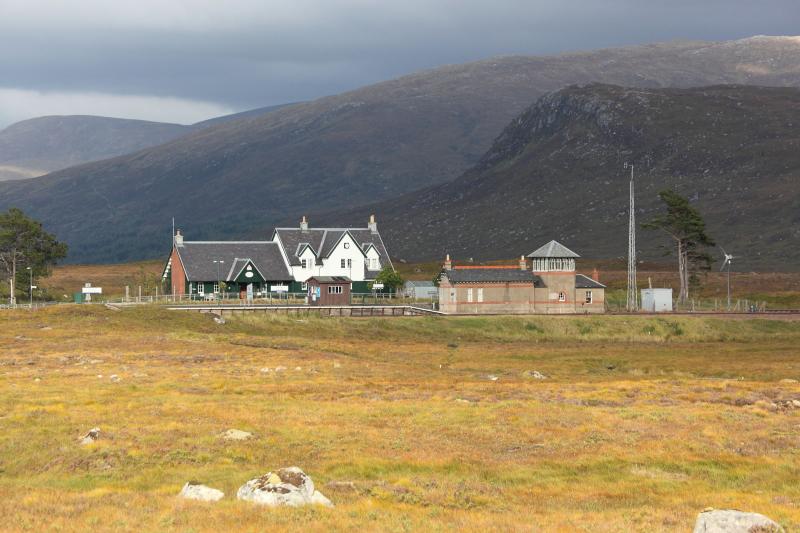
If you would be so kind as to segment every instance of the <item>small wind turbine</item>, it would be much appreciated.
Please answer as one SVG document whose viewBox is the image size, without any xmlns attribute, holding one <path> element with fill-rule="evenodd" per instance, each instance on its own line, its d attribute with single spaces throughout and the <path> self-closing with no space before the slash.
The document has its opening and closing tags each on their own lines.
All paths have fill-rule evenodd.
<svg viewBox="0 0 800 533">
<path fill-rule="evenodd" d="M 731 306 L 731 297 L 730 274 L 730 269 L 732 261 L 735 257 L 731 254 L 729 254 L 720 246 L 724 259 L 723 263 L 720 269 L 720 272 L 727 268 L 727 308 L 730 312 Z"/>
</svg>

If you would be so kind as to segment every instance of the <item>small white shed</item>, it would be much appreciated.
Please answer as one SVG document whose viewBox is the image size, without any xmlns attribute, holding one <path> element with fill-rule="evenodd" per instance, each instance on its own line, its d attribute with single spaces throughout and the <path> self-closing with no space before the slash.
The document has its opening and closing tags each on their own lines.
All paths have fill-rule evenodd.
<svg viewBox="0 0 800 533">
<path fill-rule="evenodd" d="M 641 309 L 645 312 L 672 312 L 673 310 L 672 288 L 648 288 L 641 290 Z"/>
</svg>

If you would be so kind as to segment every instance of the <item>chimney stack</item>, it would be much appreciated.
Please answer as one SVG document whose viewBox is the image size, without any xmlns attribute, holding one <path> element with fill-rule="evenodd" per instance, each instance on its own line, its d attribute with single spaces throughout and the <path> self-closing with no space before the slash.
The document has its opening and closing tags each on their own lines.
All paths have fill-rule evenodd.
<svg viewBox="0 0 800 533">
<path fill-rule="evenodd" d="M 306 216 L 304 215 L 300 223 L 300 227 L 301 231 L 305 232 L 308 231 L 308 224 Z"/>
<path fill-rule="evenodd" d="M 369 219 L 368 228 L 373 234 L 377 233 L 377 225 L 376 221 L 375 216 L 376 215 L 372 214 Z"/>
<path fill-rule="evenodd" d="M 183 246 L 183 237 L 180 229 L 178 229 L 174 237 L 174 241 L 176 246 Z"/>
<path fill-rule="evenodd" d="M 522 271 L 526 271 L 527 269 L 527 262 L 524 255 L 523 254 L 520 258 L 519 263 L 520 268 Z"/>
<path fill-rule="evenodd" d="M 595 267 L 592 272 L 592 273 L 591 277 L 594 281 L 599 282 L 599 272 L 597 268 Z"/>
<path fill-rule="evenodd" d="M 443 267 L 445 271 L 446 269 L 447 271 L 452 270 L 452 263 L 449 254 L 447 254 L 446 257 Z"/>
</svg>

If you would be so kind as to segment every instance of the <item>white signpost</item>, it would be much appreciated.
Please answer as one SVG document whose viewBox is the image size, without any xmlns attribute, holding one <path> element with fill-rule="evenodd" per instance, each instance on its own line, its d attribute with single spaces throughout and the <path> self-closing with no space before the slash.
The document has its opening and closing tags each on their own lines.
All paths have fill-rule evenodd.
<svg viewBox="0 0 800 533">
<path fill-rule="evenodd" d="M 92 287 L 90 283 L 85 283 L 84 287 L 83 287 L 81 292 L 86 296 L 86 301 L 91 303 L 91 294 L 102 294 L 102 287 Z"/>
<path fill-rule="evenodd" d="M 374 283 L 372 286 L 373 290 L 381 290 L 384 288 L 384 284 L 382 283 Z"/>
<path fill-rule="evenodd" d="M 271 286 L 270 287 L 270 291 L 273 292 L 288 292 L 289 287 L 286 285 L 273 285 Z"/>
</svg>

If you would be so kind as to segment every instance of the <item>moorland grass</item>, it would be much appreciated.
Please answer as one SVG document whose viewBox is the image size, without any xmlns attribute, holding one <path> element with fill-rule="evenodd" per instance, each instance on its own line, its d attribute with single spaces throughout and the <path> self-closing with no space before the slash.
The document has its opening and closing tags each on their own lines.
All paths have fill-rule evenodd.
<svg viewBox="0 0 800 533">
<path fill-rule="evenodd" d="M 669 531 L 690 529 L 696 514 L 705 507 L 733 507 L 766 513 L 792 530 L 800 527 L 799 453 L 800 411 L 772 407 L 800 396 L 800 385 L 782 379 L 800 379 L 800 321 L 690 317 L 491 317 L 360 319 L 239 315 L 218 326 L 206 315 L 145 307 L 116 312 L 97 307 L 65 306 L 36 312 L 20 311 L 0 313 L 0 512 L 3 530 L 244 531 L 270 530 L 495 531 Z M 233 497 L 240 484 L 273 468 L 289 465 L 301 466 L 338 507 L 268 510 L 236 501 Z M 213 505 L 180 501 L 174 495 L 191 479 L 225 490 L 226 499 Z M 230 427 L 254 432 L 254 441 L 224 442 L 216 436 Z M 93 426 L 100 426 L 103 438 L 88 447 L 79 445 L 76 438 Z M 525 370 L 537 370 L 549 376 L 545 381 L 526 377 Z"/>
</svg>

